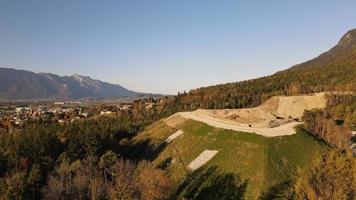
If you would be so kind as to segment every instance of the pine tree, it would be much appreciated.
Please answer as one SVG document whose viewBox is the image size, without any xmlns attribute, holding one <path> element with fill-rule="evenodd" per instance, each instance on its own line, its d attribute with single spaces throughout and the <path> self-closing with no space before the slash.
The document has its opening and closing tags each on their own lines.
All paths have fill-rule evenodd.
<svg viewBox="0 0 356 200">
<path fill-rule="evenodd" d="M 300 175 L 296 183 L 295 188 L 297 199 L 318 200 L 348 200 L 356 198 L 356 163 L 355 159 L 350 152 L 341 152 L 337 150 L 334 150 L 329 153 L 322 159 L 317 161 L 314 167 L 313 167 Z"/>
</svg>

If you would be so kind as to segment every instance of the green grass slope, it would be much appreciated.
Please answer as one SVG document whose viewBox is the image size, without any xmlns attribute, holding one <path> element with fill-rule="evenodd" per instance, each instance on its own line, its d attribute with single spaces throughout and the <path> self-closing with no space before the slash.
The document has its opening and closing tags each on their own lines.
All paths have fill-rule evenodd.
<svg viewBox="0 0 356 200">
<path fill-rule="evenodd" d="M 297 134 L 290 136 L 268 138 L 259 135 L 215 128 L 199 122 L 190 119 L 174 128 L 168 126 L 162 121 L 157 122 L 133 139 L 134 143 L 142 143 L 144 140 L 152 148 L 160 149 L 156 156 L 152 158 L 155 164 L 165 168 L 175 183 L 179 186 L 177 196 L 192 199 L 224 199 L 224 194 L 227 200 L 232 196 L 236 198 L 239 198 L 230 193 L 238 190 L 240 184 L 245 186 L 243 193 L 246 199 L 257 199 L 274 187 L 278 186 L 290 180 L 297 170 L 301 170 L 310 165 L 315 158 L 321 155 L 322 152 L 327 150 L 327 146 L 302 130 L 298 130 Z M 200 153 L 207 149 L 219 151 L 216 156 L 200 169 L 193 173 L 187 168 L 188 164 L 197 157 Z M 161 148 L 157 148 L 166 138 L 178 129 L 182 129 L 184 134 L 169 144 Z M 235 190 L 227 191 L 228 185 L 231 185 L 231 180 L 236 186 Z M 224 176 L 216 177 L 218 172 L 224 174 Z M 186 177 L 195 177 L 195 180 L 191 178 L 190 183 Z M 213 194 L 220 195 L 215 198 Z"/>
</svg>

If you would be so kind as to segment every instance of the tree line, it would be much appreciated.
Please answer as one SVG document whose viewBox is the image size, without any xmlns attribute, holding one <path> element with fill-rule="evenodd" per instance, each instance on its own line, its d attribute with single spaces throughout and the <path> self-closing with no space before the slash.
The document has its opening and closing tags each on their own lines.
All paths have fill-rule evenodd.
<svg viewBox="0 0 356 200">
<path fill-rule="evenodd" d="M 0 199 L 132 199 L 166 199 L 170 195 L 171 187 L 165 172 L 153 166 L 149 161 L 141 160 L 129 161 L 125 154 L 130 154 L 128 146 L 119 144 L 124 139 L 128 139 L 134 136 L 149 124 L 156 120 L 160 115 L 157 111 L 136 108 L 131 111 L 122 111 L 112 115 L 96 117 L 64 124 L 52 123 L 38 121 L 27 124 L 24 129 L 8 134 L 0 135 Z M 126 198 L 127 190 L 132 190 L 132 194 Z"/>
<path fill-rule="evenodd" d="M 332 146 L 337 147 L 343 149 L 349 148 L 353 139 L 350 131 L 356 131 L 356 96 L 352 94 L 341 95 L 331 94 L 329 96 L 327 105 L 325 109 L 320 109 L 309 111 L 305 111 L 302 120 L 305 122 L 304 126 L 306 130 L 318 137 L 322 139 Z"/>
</svg>

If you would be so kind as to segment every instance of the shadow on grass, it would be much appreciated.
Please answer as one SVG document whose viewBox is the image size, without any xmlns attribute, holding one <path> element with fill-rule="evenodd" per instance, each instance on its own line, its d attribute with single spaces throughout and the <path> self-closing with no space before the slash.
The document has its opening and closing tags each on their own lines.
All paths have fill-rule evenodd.
<svg viewBox="0 0 356 200">
<path fill-rule="evenodd" d="M 329 147 L 333 147 L 331 145 L 326 142 L 326 141 L 316 134 L 314 134 L 311 132 L 310 132 L 303 127 L 303 125 L 299 125 L 295 127 L 297 133 L 302 133 L 308 136 L 321 143 L 322 144 L 323 144 Z"/>
<path fill-rule="evenodd" d="M 172 157 L 168 157 L 166 158 L 159 163 L 157 167 L 160 169 L 165 170 L 166 170 L 169 165 L 170 165 L 172 161 Z"/>
<path fill-rule="evenodd" d="M 247 181 L 241 181 L 240 177 L 231 173 L 225 173 L 218 170 L 216 166 L 213 166 L 208 168 L 196 170 L 196 171 L 188 175 L 186 179 L 179 185 L 176 195 L 176 199 L 202 200 L 236 200 L 243 199 L 246 191 Z"/>
<path fill-rule="evenodd" d="M 143 159 L 152 161 L 157 158 L 158 155 L 164 150 L 167 145 L 168 144 L 164 142 L 160 144 L 153 144 L 150 139 L 147 139 L 142 141 L 134 143 L 135 144 L 129 143 L 125 145 L 122 145 L 122 152 L 124 152 L 126 158 L 128 158 L 134 160 L 141 160 Z"/>
<path fill-rule="evenodd" d="M 291 200 L 296 199 L 293 197 L 293 193 L 292 186 L 293 186 L 291 181 L 285 181 L 270 188 L 267 192 L 263 193 L 259 199 L 260 200 Z"/>
</svg>

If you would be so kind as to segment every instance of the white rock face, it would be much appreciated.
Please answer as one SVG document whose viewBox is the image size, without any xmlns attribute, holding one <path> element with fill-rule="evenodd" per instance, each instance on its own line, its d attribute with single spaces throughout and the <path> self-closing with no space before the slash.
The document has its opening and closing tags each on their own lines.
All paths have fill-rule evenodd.
<svg viewBox="0 0 356 200">
<path fill-rule="evenodd" d="M 178 137 L 184 133 L 182 130 L 179 130 L 177 131 L 168 137 L 165 141 L 166 143 L 170 143 L 171 142 Z"/>
<path fill-rule="evenodd" d="M 77 74 L 75 74 L 71 76 L 72 78 L 78 82 L 79 82 L 79 83 L 82 87 L 89 88 L 91 87 L 100 88 L 100 82 L 96 80 L 92 79 L 89 77 L 82 76 Z"/>
<path fill-rule="evenodd" d="M 194 171 L 202 166 L 214 157 L 218 152 L 217 150 L 205 150 L 194 160 L 188 165 L 188 168 Z"/>
</svg>

